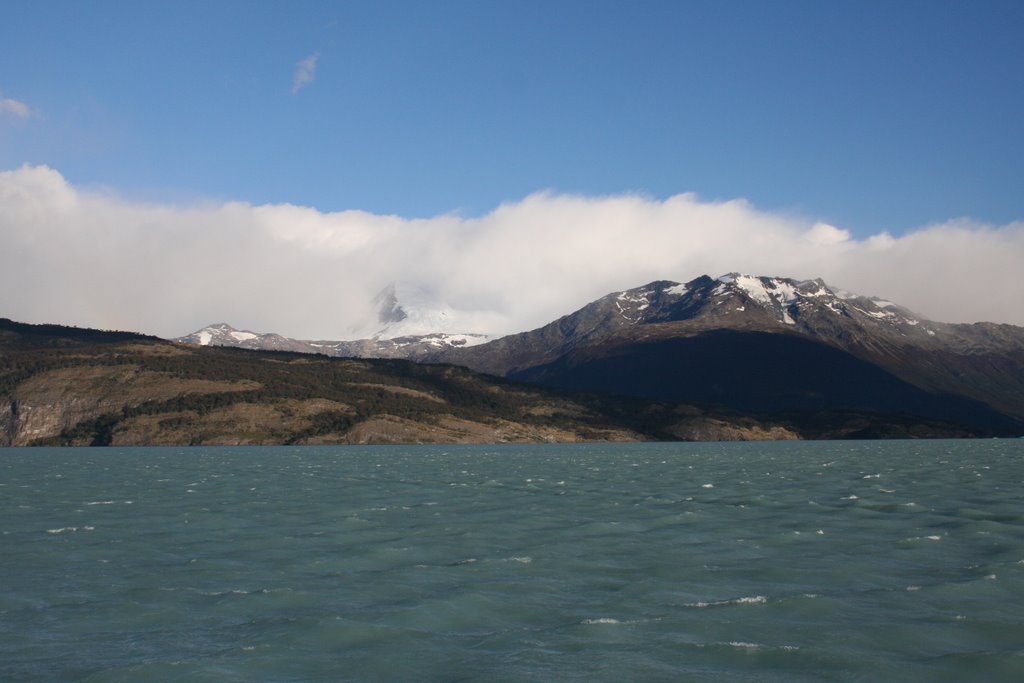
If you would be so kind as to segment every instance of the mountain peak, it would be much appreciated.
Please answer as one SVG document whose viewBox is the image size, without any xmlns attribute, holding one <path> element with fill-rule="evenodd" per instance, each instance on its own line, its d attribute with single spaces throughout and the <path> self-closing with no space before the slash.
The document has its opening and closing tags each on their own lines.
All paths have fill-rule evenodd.
<svg viewBox="0 0 1024 683">
<path fill-rule="evenodd" d="M 465 316 L 442 300 L 436 293 L 425 288 L 400 281 L 392 281 L 374 297 L 373 302 L 376 311 L 374 319 L 352 330 L 352 339 L 390 340 L 408 337 L 421 337 L 431 335 L 454 335 L 467 338 L 467 343 L 482 343 L 488 336 L 467 328 L 463 323 Z"/>
<path fill-rule="evenodd" d="M 652 324 L 692 322 L 700 328 L 721 327 L 740 329 L 785 329 L 814 336 L 828 336 L 842 329 L 843 345 L 868 336 L 881 335 L 892 340 L 910 338 L 923 342 L 950 331 L 947 325 L 932 322 L 888 300 L 851 293 L 831 286 L 821 278 L 803 279 L 747 274 L 735 271 L 713 278 L 705 274 L 685 283 L 659 279 L 642 286 L 609 294 L 564 319 L 563 328 L 574 335 L 584 334 L 589 338 L 621 328 Z"/>
<path fill-rule="evenodd" d="M 839 316 L 858 321 L 861 325 L 883 324 L 903 335 L 907 334 L 907 329 L 920 325 L 923 319 L 913 312 L 890 301 L 876 297 L 869 297 L 832 287 L 820 278 L 801 280 L 771 276 L 756 276 L 733 272 L 716 278 L 714 294 L 720 296 L 732 295 L 774 314 L 778 322 L 791 326 L 804 325 L 817 317 L 819 323 L 823 316 Z M 933 324 L 927 329 L 921 328 L 926 335 L 934 336 L 938 324 Z M 744 312 L 746 306 L 740 305 L 735 311 Z"/>
<path fill-rule="evenodd" d="M 188 335 L 173 340 L 185 343 L 196 344 L 202 346 L 215 345 L 219 346 L 234 345 L 250 340 L 255 339 L 260 335 L 247 331 L 239 330 L 226 323 L 214 323 Z"/>
</svg>

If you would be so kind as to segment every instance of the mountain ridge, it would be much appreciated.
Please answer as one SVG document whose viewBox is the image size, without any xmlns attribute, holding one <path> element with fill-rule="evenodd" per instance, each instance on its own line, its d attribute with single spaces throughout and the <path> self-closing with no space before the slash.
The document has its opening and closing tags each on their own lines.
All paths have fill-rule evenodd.
<svg viewBox="0 0 1024 683">
<path fill-rule="evenodd" d="M 759 387 L 767 403 L 775 396 L 784 408 L 811 409 L 812 401 L 799 402 L 792 398 L 800 390 L 809 397 L 819 395 L 823 406 L 892 409 L 884 393 L 895 390 L 932 417 L 962 414 L 979 424 L 1014 431 L 1024 419 L 1024 328 L 990 323 L 954 324 L 930 321 L 885 299 L 856 295 L 829 287 L 821 280 L 799 280 L 732 273 L 718 278 L 700 277 L 684 284 L 663 280 L 607 295 L 539 329 L 508 336 L 473 348 L 442 352 L 439 360 L 465 365 L 476 370 L 554 386 L 705 402 L 723 401 L 732 408 L 749 410 L 738 377 L 731 398 L 714 389 L 714 377 L 706 377 L 701 388 L 687 387 L 685 375 L 675 377 L 681 385 L 670 395 L 658 388 L 665 375 L 684 365 L 696 373 L 705 361 L 724 373 L 732 362 L 745 366 L 751 387 L 775 360 L 765 349 L 768 341 L 791 340 L 777 347 L 787 358 L 788 375 L 778 375 L 779 391 L 774 394 L 767 385 Z M 833 403 L 836 397 L 853 394 L 844 383 L 860 381 L 866 373 L 876 377 L 875 396 L 846 405 Z M 818 380 L 830 372 L 825 356 L 837 367 L 858 365 L 863 369 L 829 385 Z M 709 343 L 698 343 L 726 330 L 739 334 L 727 337 L 731 355 L 724 357 Z M 662 367 L 649 367 L 644 351 L 663 353 L 671 341 L 677 355 L 662 355 Z M 813 368 L 785 349 L 798 345 L 819 360 Z M 647 366 L 649 383 L 629 378 L 628 371 Z M 813 342 L 830 350 L 820 350 L 803 342 Z M 612 358 L 625 367 L 613 370 Z M 873 372 L 880 369 L 893 380 Z M 865 385 L 856 392 L 872 392 Z"/>
<path fill-rule="evenodd" d="M 425 365 L 403 360 L 333 358 L 286 352 L 184 345 L 134 333 L 100 331 L 54 325 L 27 325 L 0 318 L 0 446 L 204 445 L 629 441 L 680 439 L 793 439 L 800 435 L 783 425 L 677 403 L 621 399 L 530 386 L 448 365 Z M 906 425 L 949 435 L 951 425 Z"/>
<path fill-rule="evenodd" d="M 995 323 L 946 323 L 928 320 L 888 300 L 855 294 L 828 285 L 821 279 L 797 280 L 788 278 L 746 275 L 735 272 L 714 278 L 704 275 L 685 283 L 659 280 L 634 288 L 608 294 L 553 322 L 580 327 L 573 317 L 603 302 L 612 301 L 619 316 L 604 315 L 600 323 L 607 325 L 603 333 L 627 325 L 693 320 L 703 300 L 714 297 L 717 305 L 728 304 L 711 319 L 719 326 L 763 326 L 775 322 L 818 337 L 826 336 L 834 315 L 855 320 L 861 328 L 888 326 L 889 337 L 910 337 L 927 346 L 943 346 L 926 340 L 941 334 L 961 351 L 984 342 L 978 334 L 964 334 L 964 330 L 984 330 L 989 337 L 1013 337 L 1021 327 Z M 415 313 L 418 328 L 433 321 L 438 327 L 406 334 L 407 329 L 392 327 L 409 321 L 411 306 L 399 299 L 393 282 L 376 296 L 378 326 L 364 325 L 361 337 L 345 340 L 300 340 L 278 334 L 237 329 L 221 322 L 173 340 L 202 345 L 208 344 L 348 356 L 381 357 L 410 357 L 427 361 L 434 352 L 443 354 L 447 347 L 465 348 L 528 334 L 524 332 L 493 338 L 488 334 L 446 328 L 446 308 L 436 304 L 427 314 Z M 685 310 L 663 306 L 665 299 L 687 295 Z M 859 337 L 835 334 L 833 343 L 856 345 Z M 573 335 L 582 339 L 582 330 L 574 330 Z M 744 313 L 739 321 L 729 313 Z M 652 309 L 651 294 L 659 300 Z M 551 327 L 546 325 L 531 332 Z"/>
<path fill-rule="evenodd" d="M 663 280 L 605 295 L 539 328 L 490 340 L 446 333 L 385 339 L 381 337 L 343 342 L 305 342 L 271 334 L 263 335 L 222 325 L 207 328 L 180 341 L 316 353 L 332 356 L 400 358 L 427 363 L 447 363 L 489 374 L 553 387 L 711 405 L 771 419 L 778 415 L 818 410 L 904 412 L 928 419 L 961 421 L 973 428 L 998 433 L 1024 432 L 1024 328 L 996 323 L 955 324 L 931 321 L 889 300 L 847 292 L 820 280 L 747 275 L 735 271 L 716 278 L 704 275 L 685 283 Z M 381 292 L 379 323 L 401 323 L 413 315 L 392 287 Z"/>
<path fill-rule="evenodd" d="M 1006 345 L 1024 345 L 1024 328 L 1004 324 L 988 323 L 955 324 L 930 321 L 884 299 L 853 294 L 829 287 L 820 279 L 802 280 L 731 273 L 717 278 L 704 275 L 686 283 L 658 280 L 636 288 L 608 294 L 536 330 L 506 336 L 494 341 L 507 346 L 532 335 L 572 345 L 618 334 L 627 329 L 636 329 L 638 334 L 651 333 L 666 323 L 679 323 L 676 328 L 661 328 L 679 332 L 685 330 L 697 331 L 710 328 L 755 329 L 778 332 L 793 332 L 827 341 L 846 350 L 861 349 L 866 352 L 875 346 L 901 344 L 911 341 L 924 348 L 949 347 L 956 351 L 967 352 Z M 486 352 L 467 350 L 462 357 L 487 356 Z"/>
</svg>

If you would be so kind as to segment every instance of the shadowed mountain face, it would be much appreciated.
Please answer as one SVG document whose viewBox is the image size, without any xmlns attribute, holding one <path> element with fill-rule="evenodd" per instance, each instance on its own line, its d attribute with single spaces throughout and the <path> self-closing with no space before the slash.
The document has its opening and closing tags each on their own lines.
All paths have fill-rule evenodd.
<svg viewBox="0 0 1024 683">
<path fill-rule="evenodd" d="M 715 279 L 705 276 L 684 284 L 663 281 L 608 295 L 540 329 L 499 339 L 476 347 L 444 352 L 440 358 L 482 371 L 550 385 L 640 396 L 712 403 L 759 414 L 848 409 L 914 414 L 959 422 L 1004 433 L 1024 432 L 1024 328 L 986 323 L 957 325 L 928 321 L 888 301 L 855 295 L 831 288 L 820 280 L 803 281 L 732 274 Z"/>
<path fill-rule="evenodd" d="M 728 330 L 714 330 L 690 336 L 620 344 L 612 342 L 571 351 L 553 362 L 509 373 L 509 378 L 577 390 L 610 391 L 626 395 L 674 401 L 721 405 L 749 414 L 778 414 L 846 409 L 884 413 L 902 413 L 958 422 L 1000 433 L 1013 433 L 1020 423 L 980 402 L 963 397 L 928 392 L 848 353 L 822 343 L 790 335 Z"/>
</svg>

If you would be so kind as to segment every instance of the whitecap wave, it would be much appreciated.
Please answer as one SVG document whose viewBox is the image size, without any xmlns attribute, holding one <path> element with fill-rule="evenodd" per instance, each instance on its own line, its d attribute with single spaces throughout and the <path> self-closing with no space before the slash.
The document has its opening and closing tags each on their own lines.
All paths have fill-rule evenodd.
<svg viewBox="0 0 1024 683">
<path fill-rule="evenodd" d="M 763 604 L 767 602 L 767 596 L 757 595 L 732 599 L 713 601 L 700 601 L 693 603 L 687 603 L 683 606 L 698 608 L 703 608 L 730 605 Z"/>
<path fill-rule="evenodd" d="M 793 645 L 770 646 L 758 643 L 743 641 L 718 641 L 711 643 L 701 643 L 696 646 L 701 648 L 708 647 L 728 647 L 747 650 L 759 650 L 764 649 L 786 651 L 788 652 L 800 650 L 799 646 Z"/>
</svg>

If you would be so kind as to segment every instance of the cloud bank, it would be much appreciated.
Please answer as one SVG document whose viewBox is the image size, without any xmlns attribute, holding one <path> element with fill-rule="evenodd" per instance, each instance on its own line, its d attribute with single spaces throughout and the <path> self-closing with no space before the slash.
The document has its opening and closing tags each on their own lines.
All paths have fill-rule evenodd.
<svg viewBox="0 0 1024 683">
<path fill-rule="evenodd" d="M 448 214 L 423 220 L 353 211 L 330 213 L 292 205 L 253 205 L 235 202 L 181 207 L 140 203 L 70 185 L 59 172 L 44 166 L 24 166 L 0 176 L 0 316 L 28 322 L 53 322 L 178 336 L 215 322 L 303 338 L 344 339 L 372 318 L 371 298 L 394 279 L 417 287 L 451 307 L 465 331 L 509 333 L 538 327 L 607 293 L 661 279 L 685 281 L 705 273 L 714 276 L 731 271 L 802 278 L 821 277 L 834 286 L 895 301 L 931 319 L 954 322 L 991 321 L 1024 324 L 1024 222 L 995 226 L 960 220 L 925 227 L 900 237 L 883 233 L 859 240 L 835 226 L 758 210 L 743 200 L 707 202 L 685 193 L 661 201 L 632 195 L 597 197 L 540 193 L 500 206 L 486 215 L 469 219 Z"/>
<path fill-rule="evenodd" d="M 298 62 L 293 77 L 292 94 L 296 94 L 300 89 L 313 82 L 319 56 L 318 54 L 314 54 L 309 57 Z"/>
</svg>

